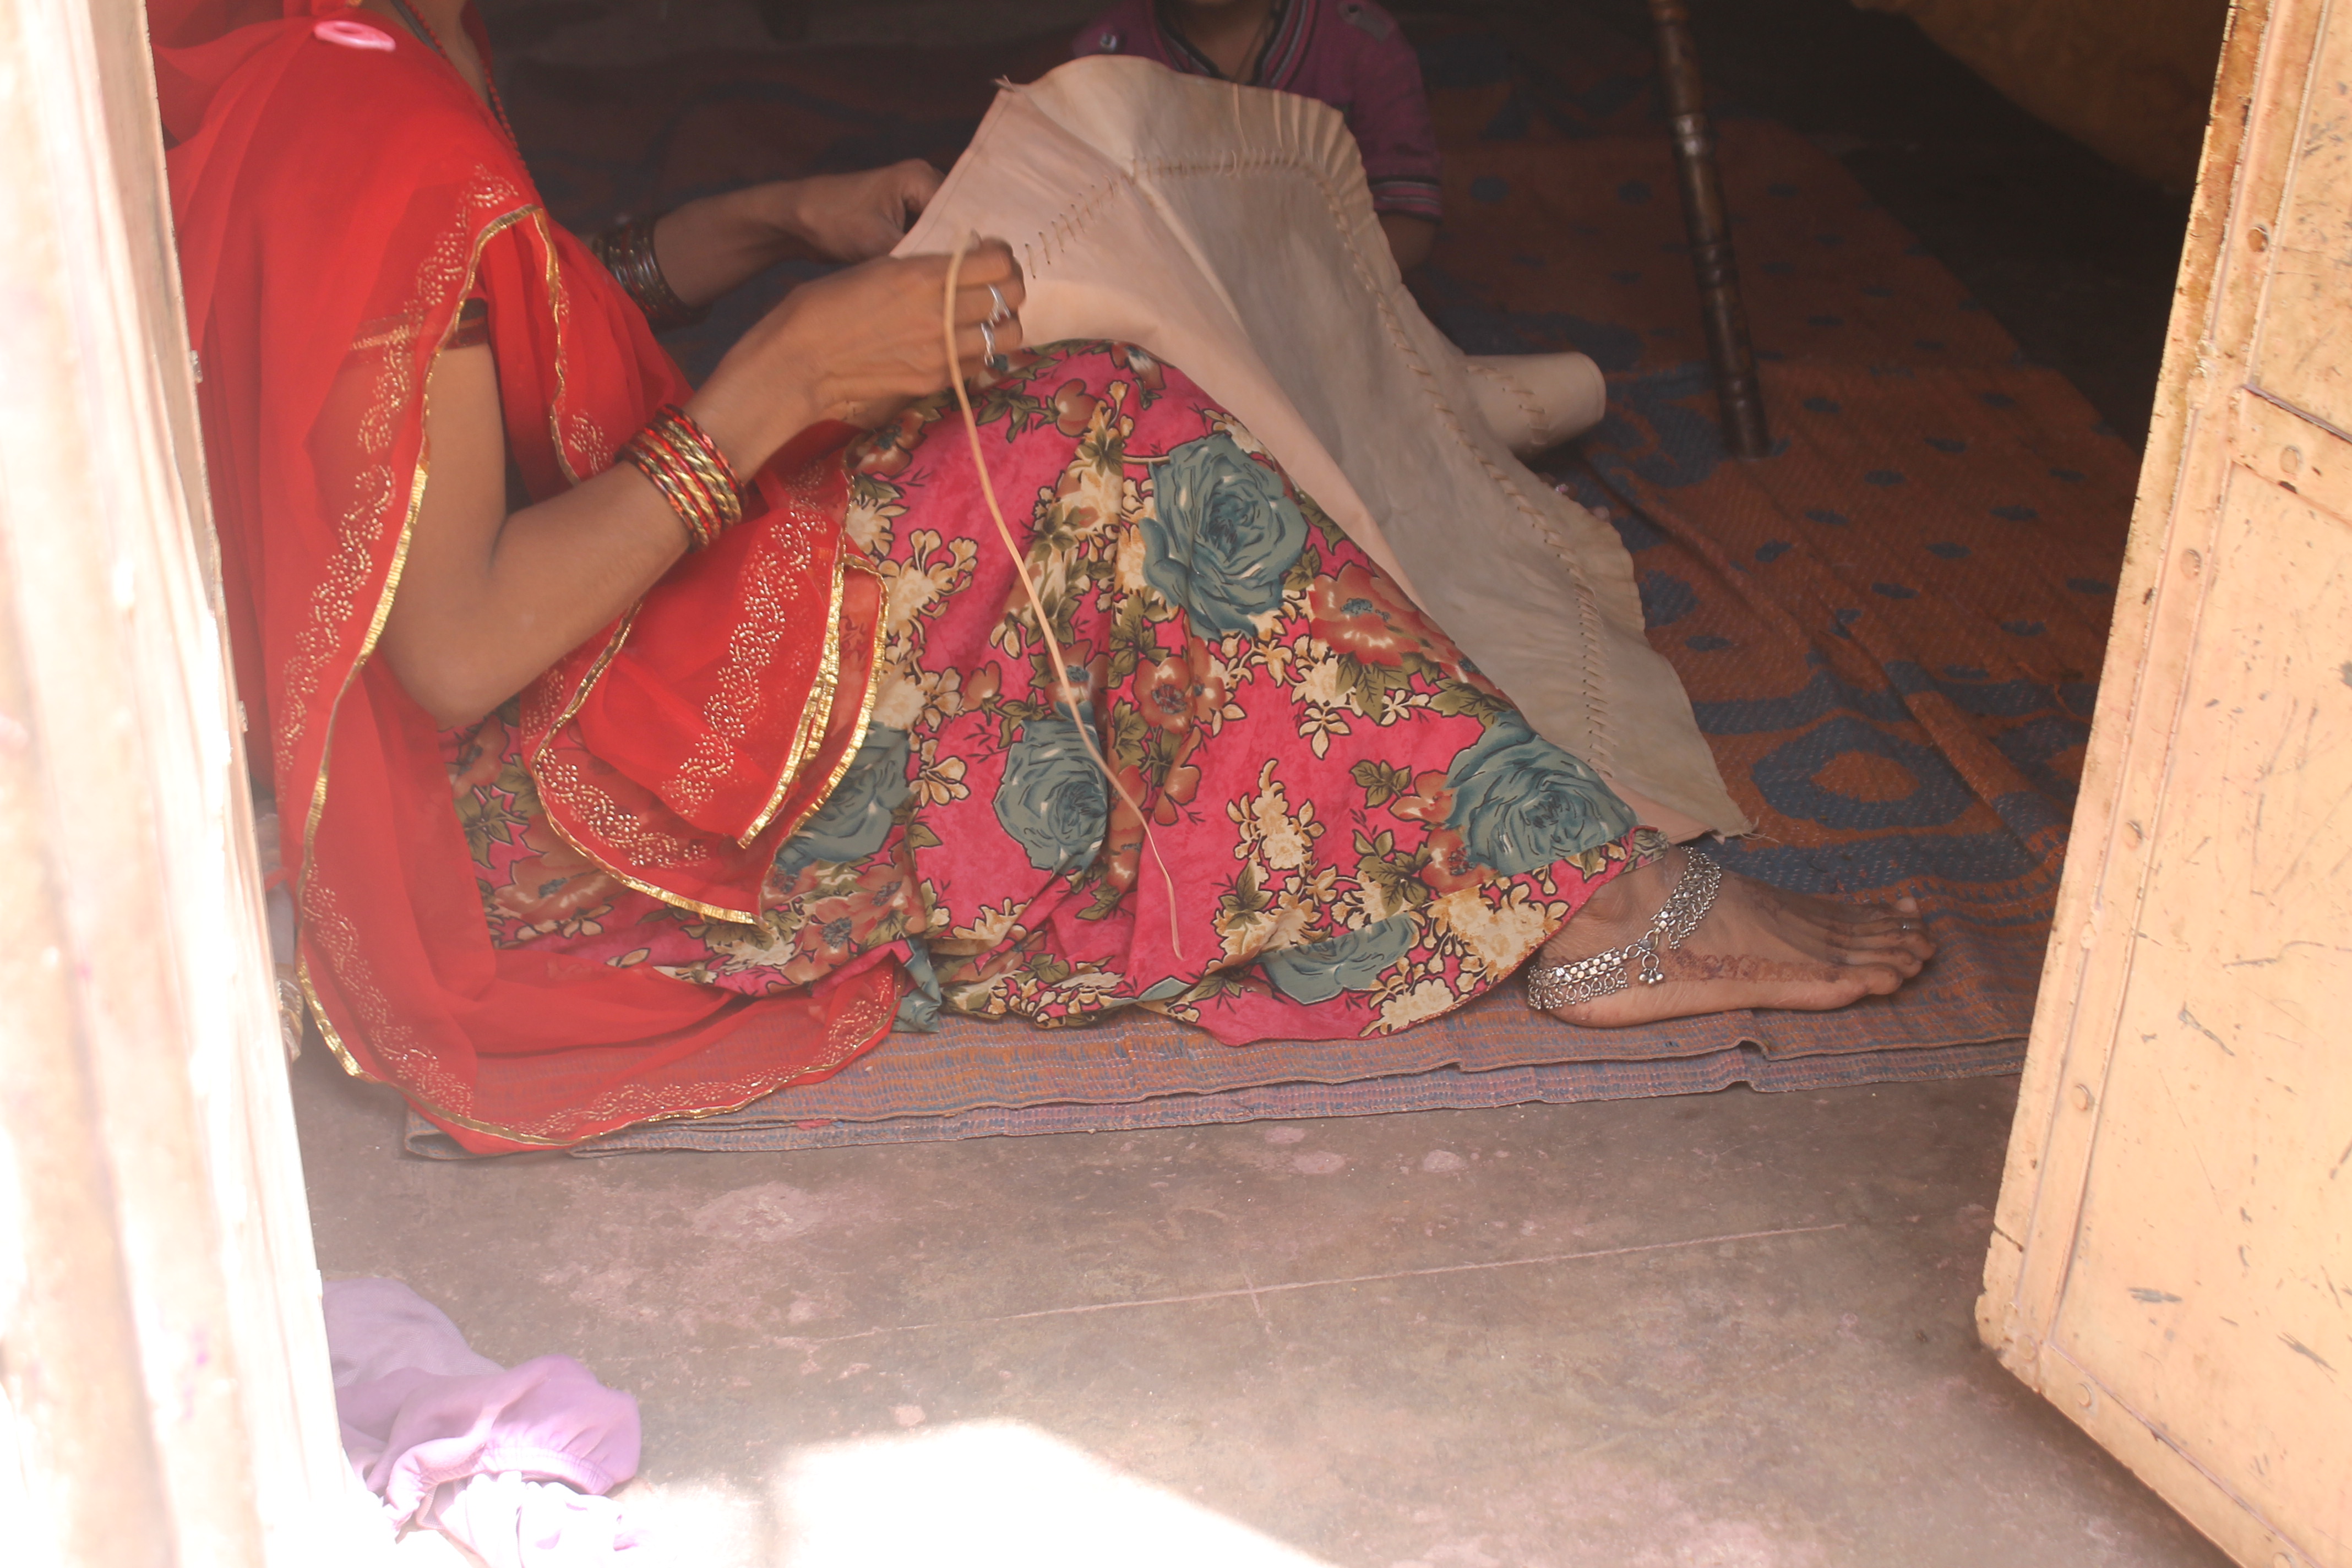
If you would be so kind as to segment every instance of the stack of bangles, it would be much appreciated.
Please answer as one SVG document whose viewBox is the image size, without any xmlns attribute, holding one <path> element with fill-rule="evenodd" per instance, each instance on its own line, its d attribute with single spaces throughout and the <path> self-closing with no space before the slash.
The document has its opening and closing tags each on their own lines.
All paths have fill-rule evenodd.
<svg viewBox="0 0 2352 1568">
<path fill-rule="evenodd" d="M 706 318 L 709 310 L 688 306 L 672 289 L 660 265 L 654 240 L 657 216 L 627 221 L 585 240 L 588 248 L 631 296 L 656 331 L 698 323 Z"/>
<path fill-rule="evenodd" d="M 708 548 L 724 530 L 742 521 L 741 489 L 728 461 L 706 432 L 676 405 L 666 405 L 657 410 L 653 420 L 625 446 L 620 458 L 638 469 L 656 489 L 685 526 L 690 550 Z"/>
</svg>

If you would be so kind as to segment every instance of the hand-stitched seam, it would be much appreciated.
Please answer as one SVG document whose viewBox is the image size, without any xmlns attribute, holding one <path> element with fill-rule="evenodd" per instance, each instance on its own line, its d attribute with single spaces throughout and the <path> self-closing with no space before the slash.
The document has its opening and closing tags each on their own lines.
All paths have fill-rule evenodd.
<svg viewBox="0 0 2352 1568">
<path fill-rule="evenodd" d="M 1468 374 L 1486 379 L 1497 384 L 1510 396 L 1528 420 L 1531 435 L 1549 431 L 1551 417 L 1549 411 L 1537 402 L 1531 390 L 1500 369 L 1465 359 L 1465 365 Z"/>
</svg>

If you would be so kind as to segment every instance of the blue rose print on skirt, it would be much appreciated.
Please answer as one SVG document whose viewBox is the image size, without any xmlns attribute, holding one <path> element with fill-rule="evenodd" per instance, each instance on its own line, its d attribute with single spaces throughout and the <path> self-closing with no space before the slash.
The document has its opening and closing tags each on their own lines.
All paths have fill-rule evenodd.
<svg viewBox="0 0 2352 1568">
<path fill-rule="evenodd" d="M 1107 831 L 1108 794 L 1104 775 L 1084 743 L 1077 725 L 1093 723 L 1091 702 L 1080 705 L 1076 722 L 1058 711 L 1050 719 L 1025 721 L 1021 737 L 1010 746 L 993 804 L 998 822 L 1023 848 L 1034 868 L 1075 875 L 1090 865 Z"/>
<path fill-rule="evenodd" d="M 1307 537 L 1305 519 L 1276 470 L 1254 459 L 1223 432 L 1177 446 L 1154 468 L 1154 507 L 1139 520 L 1145 546 L 1144 578 L 1154 589 L 1190 616 L 1196 632 L 1211 637 L 1257 631 L 1257 620 L 1281 604 L 1284 577 L 1299 558 Z"/>
<path fill-rule="evenodd" d="M 1637 826 L 1632 812 L 1586 763 L 1534 733 L 1518 712 L 1507 710 L 1493 721 L 1479 741 L 1459 752 L 1448 766 L 1447 786 L 1454 796 L 1446 825 L 1462 835 L 1472 860 L 1507 875 L 1520 875 L 1610 842 Z"/>
<path fill-rule="evenodd" d="M 1419 935 L 1416 918 L 1406 913 L 1315 943 L 1262 953 L 1258 962 L 1276 989 L 1294 1001 L 1309 1005 L 1328 1002 L 1343 992 L 1372 990 L 1381 973 L 1408 954 Z"/>
<path fill-rule="evenodd" d="M 780 848 L 775 864 L 779 874 L 787 879 L 811 862 L 849 862 L 877 851 L 889 833 L 894 813 L 911 795 L 908 774 L 909 742 L 906 731 L 871 725 L 851 763 L 824 802 Z"/>
</svg>

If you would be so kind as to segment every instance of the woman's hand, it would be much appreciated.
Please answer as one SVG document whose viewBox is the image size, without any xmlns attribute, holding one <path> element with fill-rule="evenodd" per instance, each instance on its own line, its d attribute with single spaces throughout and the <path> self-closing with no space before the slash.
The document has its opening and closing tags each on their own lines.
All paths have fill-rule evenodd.
<svg viewBox="0 0 2352 1568">
<path fill-rule="evenodd" d="M 902 238 L 913 216 L 921 212 L 943 181 L 940 172 L 919 159 L 876 170 L 754 185 L 688 203 L 662 217 L 656 233 L 656 256 L 674 291 L 689 305 L 707 304 L 779 260 L 794 255 L 850 263 L 884 256 Z"/>
<path fill-rule="evenodd" d="M 1024 281 L 1007 245 L 992 239 L 974 246 L 962 261 L 955 302 L 956 359 L 950 364 L 942 338 L 942 297 L 950 258 L 943 256 L 877 258 L 799 287 L 738 342 L 688 407 L 741 473 L 750 474 L 799 431 L 829 417 L 872 425 L 906 402 L 980 374 L 991 343 L 999 354 L 1023 345 L 1019 311 L 1025 299 Z"/>
<path fill-rule="evenodd" d="M 880 169 L 846 174 L 816 176 L 766 188 L 779 207 L 780 226 L 824 259 L 854 263 L 887 255 L 896 246 L 943 183 L 941 173 L 923 160 L 908 160 Z"/>
</svg>

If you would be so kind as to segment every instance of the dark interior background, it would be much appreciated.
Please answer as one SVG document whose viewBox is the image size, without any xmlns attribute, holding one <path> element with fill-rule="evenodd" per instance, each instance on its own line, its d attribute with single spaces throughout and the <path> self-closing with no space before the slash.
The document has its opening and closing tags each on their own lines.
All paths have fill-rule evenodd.
<svg viewBox="0 0 2352 1568">
<path fill-rule="evenodd" d="M 2145 437 L 2188 208 L 2188 192 L 2166 190 L 2119 169 L 2017 108 L 1899 16 L 1855 10 L 1849 0 L 1688 0 L 1712 99 L 1725 110 L 1769 116 L 1811 137 L 1926 244 L 2015 335 L 2028 357 L 2068 375 L 2123 438 L 2138 445 Z M 623 65 L 713 48 L 806 49 L 846 43 L 950 46 L 1073 29 L 1098 8 L 1096 0 L 865 0 L 845 6 L 795 0 L 480 0 L 506 69 L 523 59 L 573 65 Z M 1442 5 L 1391 4 L 1407 25 L 1465 17 L 1512 33 L 1586 30 L 1596 20 L 1634 40 L 1651 36 L 1645 0 L 1447 0 Z"/>
</svg>

